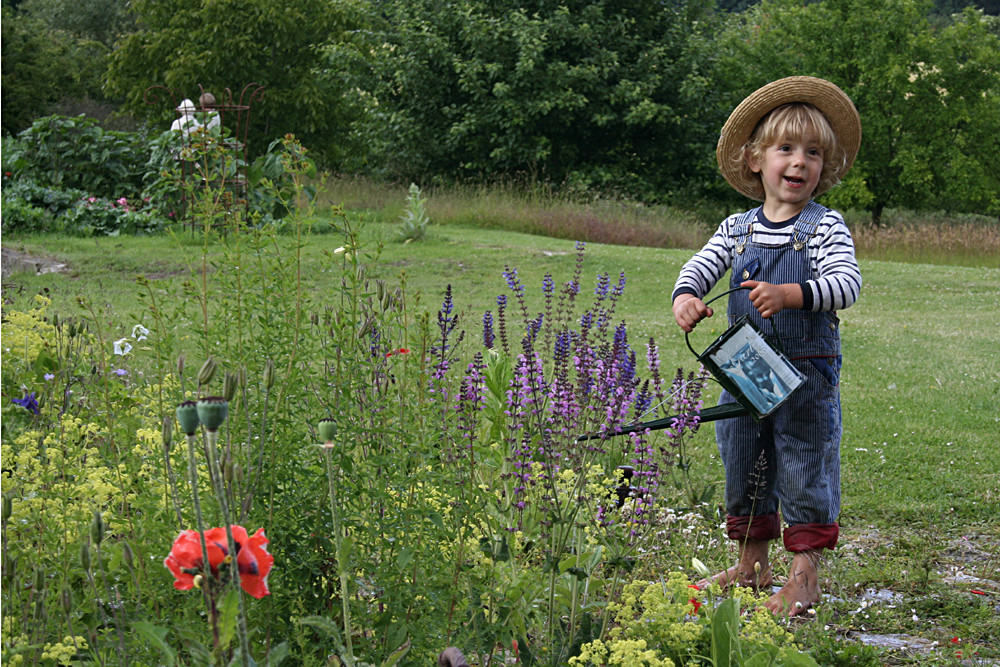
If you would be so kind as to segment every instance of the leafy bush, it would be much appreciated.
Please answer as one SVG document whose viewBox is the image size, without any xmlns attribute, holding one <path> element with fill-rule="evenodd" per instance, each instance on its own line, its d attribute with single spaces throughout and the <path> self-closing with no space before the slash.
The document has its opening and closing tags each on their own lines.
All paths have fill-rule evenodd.
<svg viewBox="0 0 1000 667">
<path fill-rule="evenodd" d="M 72 208 L 79 200 L 88 196 L 85 191 L 76 189 L 53 187 L 40 184 L 32 178 L 15 178 L 8 181 L 5 177 L 3 191 L 5 199 L 19 199 L 34 207 L 45 209 L 55 218 Z"/>
<path fill-rule="evenodd" d="M 47 116 L 36 120 L 30 127 L 19 134 L 14 156 L 19 166 L 18 175 L 32 178 L 42 185 L 82 190 L 99 197 L 115 198 L 123 196 L 131 198 L 140 197 L 143 187 L 142 178 L 147 160 L 148 144 L 144 134 L 103 130 L 94 119 L 81 116 L 74 118 L 59 116 Z"/>
<path fill-rule="evenodd" d="M 266 153 L 255 160 L 248 168 L 247 175 L 250 212 L 259 216 L 259 222 L 273 222 L 284 218 L 296 209 L 307 205 L 314 201 L 317 189 L 312 185 L 303 185 L 296 188 L 296 174 L 313 180 L 317 174 L 316 165 L 310 158 L 306 158 L 306 149 L 290 135 L 271 141 Z"/>
<path fill-rule="evenodd" d="M 116 236 L 123 233 L 130 234 L 147 234 L 160 230 L 164 221 L 149 211 L 136 210 L 124 197 L 112 200 L 95 197 L 90 197 L 78 201 L 75 207 L 66 212 L 59 220 L 64 231 L 71 234 L 89 236 Z"/>
<path fill-rule="evenodd" d="M 50 230 L 53 222 L 53 215 L 48 211 L 33 205 L 21 197 L 11 197 L 4 191 L 2 198 L 2 214 L 0 220 L 3 232 L 37 232 Z"/>
</svg>

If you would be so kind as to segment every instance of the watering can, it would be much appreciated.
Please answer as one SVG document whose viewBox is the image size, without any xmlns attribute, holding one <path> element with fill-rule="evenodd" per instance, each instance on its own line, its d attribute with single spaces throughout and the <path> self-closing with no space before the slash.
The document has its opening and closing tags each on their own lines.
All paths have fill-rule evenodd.
<svg viewBox="0 0 1000 667">
<path fill-rule="evenodd" d="M 757 422 L 772 413 L 792 395 L 805 381 L 805 377 L 791 363 L 780 348 L 780 340 L 772 319 L 773 339 L 778 347 L 772 346 L 752 321 L 745 315 L 738 319 L 700 355 L 692 346 L 687 332 L 685 342 L 698 361 L 708 369 L 716 380 L 736 399 L 735 403 L 721 404 L 688 414 L 688 418 L 697 415 L 701 423 L 749 415 Z M 628 426 L 616 431 L 612 435 L 623 435 L 639 431 L 668 428 L 683 415 L 675 415 Z M 745 286 L 729 290 L 707 301 L 706 305 L 735 291 L 751 289 Z M 577 441 L 601 438 L 601 433 L 579 435 Z"/>
</svg>

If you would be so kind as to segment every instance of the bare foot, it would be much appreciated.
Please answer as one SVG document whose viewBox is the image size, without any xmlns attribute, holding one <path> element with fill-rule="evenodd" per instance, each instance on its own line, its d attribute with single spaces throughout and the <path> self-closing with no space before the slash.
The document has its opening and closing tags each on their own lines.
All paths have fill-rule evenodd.
<svg viewBox="0 0 1000 667">
<path fill-rule="evenodd" d="M 725 589 L 731 586 L 742 586 L 749 587 L 755 590 L 770 587 L 772 583 L 772 571 L 768 561 L 768 542 L 747 539 L 740 544 L 739 563 L 708 578 L 700 580 L 697 585 L 700 590 L 704 590 L 714 583 Z"/>
<path fill-rule="evenodd" d="M 783 587 L 769 599 L 765 606 L 776 615 L 785 615 L 791 617 L 805 613 L 820 600 L 820 589 L 818 581 L 818 565 L 822 551 L 811 551 L 807 552 L 796 553 L 792 562 L 791 573 Z"/>
</svg>

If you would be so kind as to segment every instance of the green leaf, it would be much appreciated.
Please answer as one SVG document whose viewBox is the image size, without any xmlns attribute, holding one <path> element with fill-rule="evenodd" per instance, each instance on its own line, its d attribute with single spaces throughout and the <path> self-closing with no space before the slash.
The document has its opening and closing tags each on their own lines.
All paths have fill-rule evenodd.
<svg viewBox="0 0 1000 667">
<path fill-rule="evenodd" d="M 282 642 L 272 647 L 266 656 L 265 663 L 268 667 L 277 667 L 282 664 L 289 654 L 289 647 L 287 642 Z"/>
<path fill-rule="evenodd" d="M 314 628 L 327 637 L 334 639 L 338 643 L 342 643 L 342 640 L 339 627 L 329 618 L 320 616 L 310 616 L 297 619 L 297 624 L 308 626 Z"/>
<path fill-rule="evenodd" d="M 406 642 L 386 659 L 381 665 L 381 667 L 393 667 L 407 654 L 410 649 L 410 643 Z"/>
<path fill-rule="evenodd" d="M 172 647 L 166 641 L 167 629 L 145 621 L 137 621 L 132 624 L 133 629 L 139 632 L 149 645 L 158 650 L 166 667 L 171 667 L 175 664 L 176 654 Z"/>
<path fill-rule="evenodd" d="M 723 601 L 713 612 L 711 633 L 712 631 L 711 655 L 715 667 L 730 667 L 734 645 L 734 641 L 738 641 L 739 613 L 738 603 L 731 598 Z"/>
<path fill-rule="evenodd" d="M 233 586 L 227 593 L 222 603 L 220 610 L 220 635 L 219 644 L 222 649 L 227 649 L 235 635 L 237 618 L 239 606 L 239 590 Z"/>
</svg>

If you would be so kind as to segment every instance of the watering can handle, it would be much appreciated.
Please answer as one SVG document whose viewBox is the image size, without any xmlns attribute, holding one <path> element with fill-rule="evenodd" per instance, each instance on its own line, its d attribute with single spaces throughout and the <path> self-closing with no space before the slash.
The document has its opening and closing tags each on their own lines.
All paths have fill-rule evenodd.
<svg viewBox="0 0 1000 667">
<path fill-rule="evenodd" d="M 720 294 L 705 302 L 705 306 L 717 300 L 722 297 L 730 294 L 736 291 L 745 290 L 749 291 L 753 288 L 740 286 L 735 288 L 730 289 Z M 774 336 L 778 346 L 782 347 L 773 318 L 769 318 Z M 689 338 L 689 332 L 685 332 L 685 340 L 689 349 L 696 358 L 700 357 L 691 344 Z"/>
</svg>

